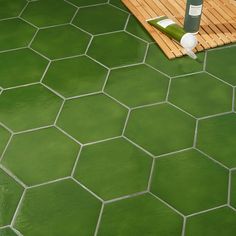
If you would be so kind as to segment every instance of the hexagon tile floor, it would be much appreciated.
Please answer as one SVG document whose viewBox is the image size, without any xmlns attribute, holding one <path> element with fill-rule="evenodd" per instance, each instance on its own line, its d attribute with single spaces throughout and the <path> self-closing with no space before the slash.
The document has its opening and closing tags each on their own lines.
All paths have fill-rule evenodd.
<svg viewBox="0 0 236 236">
<path fill-rule="evenodd" d="M 236 69 L 235 65 L 236 45 L 223 47 L 198 54 L 198 62 L 186 57 L 169 61 L 140 25 L 119 0 L 0 0 L 0 205 L 0 236 L 220 236 L 236 236 L 236 126 L 235 101 Z"/>
</svg>

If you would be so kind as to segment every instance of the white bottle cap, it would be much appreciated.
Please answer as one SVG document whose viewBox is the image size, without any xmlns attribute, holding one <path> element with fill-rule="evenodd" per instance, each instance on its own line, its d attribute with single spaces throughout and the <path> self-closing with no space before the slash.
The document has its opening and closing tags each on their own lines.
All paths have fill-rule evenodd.
<svg viewBox="0 0 236 236">
<path fill-rule="evenodd" d="M 180 43 L 182 47 L 186 50 L 186 54 L 191 57 L 191 58 L 196 59 L 197 57 L 193 51 L 192 50 L 196 47 L 198 42 L 196 38 L 193 34 L 189 33 L 185 33 L 181 39 Z"/>
</svg>

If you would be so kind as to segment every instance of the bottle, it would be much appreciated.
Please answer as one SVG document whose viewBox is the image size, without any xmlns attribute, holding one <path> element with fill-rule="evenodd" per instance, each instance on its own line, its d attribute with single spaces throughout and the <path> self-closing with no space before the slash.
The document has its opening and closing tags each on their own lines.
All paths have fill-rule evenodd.
<svg viewBox="0 0 236 236">
<path fill-rule="evenodd" d="M 147 20 L 147 22 L 165 34 L 169 37 L 173 39 L 182 46 L 185 50 L 187 55 L 193 59 L 197 59 L 197 57 L 193 50 L 196 46 L 198 42 L 197 41 L 196 37 L 192 34 L 191 33 L 187 33 L 182 27 L 177 24 L 172 20 L 165 16 L 161 16 L 159 17 Z"/>
<path fill-rule="evenodd" d="M 184 28 L 186 32 L 195 34 L 198 33 L 200 25 L 201 18 L 203 5 L 203 0 L 187 0 L 187 2 L 185 14 Z"/>
</svg>

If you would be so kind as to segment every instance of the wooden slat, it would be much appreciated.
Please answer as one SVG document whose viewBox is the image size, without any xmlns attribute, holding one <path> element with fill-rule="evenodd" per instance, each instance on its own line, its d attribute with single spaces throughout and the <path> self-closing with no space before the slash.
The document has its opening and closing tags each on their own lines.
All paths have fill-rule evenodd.
<svg viewBox="0 0 236 236">
<path fill-rule="evenodd" d="M 199 42 L 195 50 L 195 52 L 231 43 L 236 42 L 236 0 L 204 0 L 203 12 L 200 29 L 197 38 Z M 172 19 L 181 26 L 183 26 L 186 4 L 186 0 L 122 0 L 123 2 L 139 21 L 151 35 L 169 59 L 183 56 L 185 53 L 184 49 L 178 44 L 149 24 L 145 20 L 163 15 L 165 15 Z"/>
</svg>

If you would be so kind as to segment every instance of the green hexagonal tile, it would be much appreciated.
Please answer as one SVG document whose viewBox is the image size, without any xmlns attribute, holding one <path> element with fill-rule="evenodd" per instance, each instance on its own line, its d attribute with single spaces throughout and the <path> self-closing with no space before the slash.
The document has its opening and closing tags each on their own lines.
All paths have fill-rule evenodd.
<svg viewBox="0 0 236 236">
<path fill-rule="evenodd" d="M 195 116 L 200 117 L 230 111 L 232 110 L 232 102 L 233 88 L 221 82 L 216 79 L 205 73 L 197 74 L 175 79 L 172 80 L 171 85 L 169 99 L 172 103 L 185 110 Z"/>
<path fill-rule="evenodd" d="M 207 52 L 207 56 L 206 71 L 207 71 L 218 77 L 223 80 L 235 86 L 236 86 L 236 72 L 235 67 L 234 60 L 236 52 L 236 47 L 232 47 L 228 48 L 224 48 L 217 50 Z"/>
<path fill-rule="evenodd" d="M 44 78 L 43 82 L 64 96 L 68 97 L 86 94 L 102 90 L 103 85 L 105 81 L 107 73 L 107 69 L 106 69 L 97 63 L 85 56 L 80 57 L 56 61 L 51 64 Z"/>
<path fill-rule="evenodd" d="M 0 122 L 2 122 L 14 131 L 20 131 L 48 125 L 53 123 L 55 119 L 60 107 L 62 102 L 60 98 L 47 89 L 40 85 L 34 85 L 30 86 L 14 89 L 6 90 L 1 94 L 0 99 Z"/>
<path fill-rule="evenodd" d="M 4 149 L 5 148 L 10 137 L 10 133 L 3 127 L 0 125 L 0 158 L 1 156 L 1 155 Z"/>
<path fill-rule="evenodd" d="M 202 235 L 213 236 L 232 236 L 236 235 L 236 212 L 235 212 L 231 209 L 226 207 L 222 207 L 222 208 L 211 211 L 191 217 L 191 218 L 187 219 L 186 230 L 185 235 L 188 236 L 198 236 Z"/>
<path fill-rule="evenodd" d="M 13 216 L 17 207 L 19 201 L 23 192 L 23 188 L 9 176 L 4 172 L 0 169 L 0 226 L 9 225 L 11 222 Z"/>
<path fill-rule="evenodd" d="M 121 0 L 109 0 L 109 3 L 115 6 L 120 8 L 121 9 L 129 11 L 126 7 Z"/>
<path fill-rule="evenodd" d="M 173 60 L 169 60 L 164 54 L 159 47 L 155 44 L 151 44 L 148 51 L 146 61 L 146 63 L 167 74 L 170 76 L 175 76 L 190 73 L 201 71 L 203 70 L 203 63 L 205 54 L 203 53 L 199 53 L 197 54 L 198 58 L 198 60 L 194 60 L 187 56 Z"/>
<path fill-rule="evenodd" d="M 114 236 L 112 235 L 121 236 L 129 236 L 133 235 L 138 236 L 148 235 L 153 236 L 161 235 L 170 236 L 180 236 L 182 229 L 182 218 L 175 212 L 169 208 L 160 201 L 149 194 L 138 196 L 119 201 L 109 204 L 105 206 L 98 233 L 98 236 Z"/>
<path fill-rule="evenodd" d="M 5 50 L 7 50 L 22 47 L 26 47 L 30 42 L 34 35 L 36 31 L 36 28 L 35 28 L 23 21 L 19 19 L 11 19 L 9 20 L 0 21 L 0 28 L 1 34 L 5 36 L 4 37 L 0 37 L 0 51 Z"/>
<path fill-rule="evenodd" d="M 12 1 L 6 0 L 1 0 L 0 17 L 0 19 L 14 17 L 18 16 L 23 9 L 27 2 L 26 0 L 10 0 Z"/>
<path fill-rule="evenodd" d="M 51 59 L 73 56 L 83 54 L 85 51 L 87 46 L 90 39 L 90 36 L 75 27 L 71 25 L 66 25 L 64 26 L 59 26 L 51 28 L 43 29 L 39 31 L 32 44 L 32 48 L 38 51 Z"/>
<path fill-rule="evenodd" d="M 92 5 L 105 3 L 108 1 L 106 0 L 88 0 L 90 1 L 86 0 L 68 0 L 68 2 L 70 2 L 75 5 L 80 7 Z"/>
<path fill-rule="evenodd" d="M 153 39 L 152 38 L 145 29 L 134 16 L 130 16 L 126 29 L 129 32 L 144 40 L 146 40 L 148 42 L 153 42 Z"/>
<path fill-rule="evenodd" d="M 99 36 L 95 36 L 90 46 L 87 54 L 99 61 L 105 65 L 110 67 L 114 67 L 132 64 L 142 62 L 144 58 L 145 53 L 147 44 L 140 40 L 124 32 L 120 32 L 116 33 L 113 33 Z"/>
<path fill-rule="evenodd" d="M 233 172 L 232 170 L 231 181 L 231 202 L 230 202 L 232 206 L 236 209 L 236 170 L 234 170 Z"/>
<path fill-rule="evenodd" d="M 17 234 L 9 228 L 7 226 L 6 228 L 0 229 L 0 235 L 3 236 L 17 236 Z"/>
<path fill-rule="evenodd" d="M 55 128 L 48 128 L 32 132 L 25 133 L 14 136 L 8 148 L 3 157 L 2 164 L 13 173 L 27 185 L 32 185 L 41 183 L 70 175 L 76 158 L 79 150 L 80 146 Z"/>
<path fill-rule="evenodd" d="M 100 6 L 95 6 L 83 8 L 79 10 L 73 22 L 74 24 L 83 29 L 93 34 L 97 34 L 110 32 L 112 31 L 123 30 L 128 16 L 128 14 L 110 5 L 98 5 Z M 112 19 L 112 21 L 110 20 L 108 19 Z"/>
<path fill-rule="evenodd" d="M 21 85 L 36 82 L 40 80 L 46 68 L 48 61 L 31 50 L 29 49 L 23 49 L 19 50 L 2 53 L 0 55 L 0 61 L 2 62 L 0 65 L 0 86 L 4 88 Z"/>
<path fill-rule="evenodd" d="M 101 94 L 99 95 L 93 95 L 67 101 L 64 106 L 58 121 L 58 126 L 59 126 L 71 135 L 83 143 L 87 143 L 113 137 L 116 136 L 121 135 L 127 114 L 127 110 L 119 104 L 114 101 L 106 96 Z"/>
<path fill-rule="evenodd" d="M 127 141 L 121 138 L 112 140 L 84 147 L 80 156 L 75 173 L 75 176 L 79 181 L 105 200 L 119 197 L 137 192 L 146 190 L 147 186 L 152 162 L 152 158 Z"/>
<path fill-rule="evenodd" d="M 190 150 L 179 153 L 170 155 L 166 157 L 159 158 L 156 163 L 152 180 L 151 191 L 159 197 L 167 202 L 186 215 L 190 214 L 211 208 L 224 204 L 226 204 L 227 200 L 228 178 L 228 171 L 200 153 L 194 150 Z"/>
<path fill-rule="evenodd" d="M 132 66 L 119 69 L 112 70 L 106 85 L 105 91 L 120 101 L 127 105 L 131 107 L 148 104 L 149 103 L 153 103 L 157 102 L 164 101 L 166 97 L 169 80 L 164 76 L 158 72 L 145 65 L 139 65 L 137 66 Z"/>
<path fill-rule="evenodd" d="M 93 196 L 88 192 L 73 181 L 71 180 L 63 180 L 55 183 L 34 188 L 27 190 L 27 191 L 22 203 L 14 225 L 16 229 L 20 230 L 25 236 L 30 236 L 55 235 L 60 236 L 71 235 L 83 235 L 90 236 L 94 235 L 95 229 L 99 214 L 101 203 Z"/>
<path fill-rule="evenodd" d="M 42 27 L 54 25 L 66 23 L 69 23 L 73 16 L 76 10 L 76 8 L 62 0 L 52 0 L 48 1 L 34 1 L 29 3 L 27 7 L 24 11 L 22 15 L 22 19 L 23 18 L 30 22 L 39 27 Z"/>
<path fill-rule="evenodd" d="M 181 111 L 169 105 L 164 104 L 133 110 L 131 113 L 125 133 L 125 135 L 136 143 L 141 146 L 155 155 L 158 155 L 171 152 L 190 147 L 193 145 L 194 132 L 195 126 L 195 120 Z"/>
<path fill-rule="evenodd" d="M 236 119 L 236 114 L 230 114 L 203 120 L 199 122 L 198 131 L 197 147 L 209 155 L 213 158 L 230 168 L 236 167 L 236 157 L 235 159 L 236 151 L 235 143 L 236 135 L 236 125 L 235 127 Z"/>
</svg>

